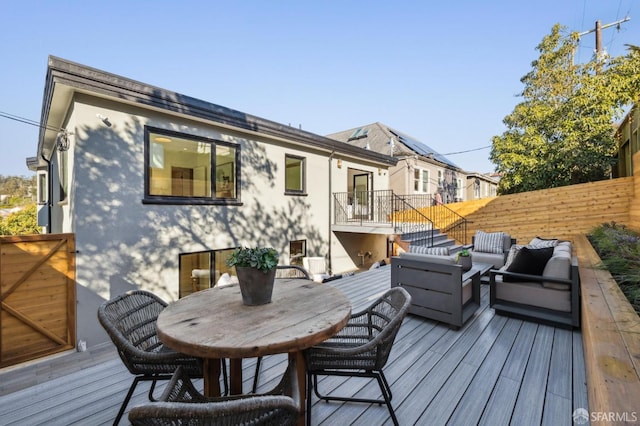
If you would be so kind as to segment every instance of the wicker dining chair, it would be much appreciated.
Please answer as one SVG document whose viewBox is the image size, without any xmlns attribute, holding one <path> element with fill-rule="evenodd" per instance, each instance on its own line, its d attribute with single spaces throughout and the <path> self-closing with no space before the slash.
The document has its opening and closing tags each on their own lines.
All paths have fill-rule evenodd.
<svg viewBox="0 0 640 426">
<path fill-rule="evenodd" d="M 276 265 L 276 279 L 310 279 L 308 272 L 303 267 L 295 265 Z M 260 371 L 263 357 L 258 357 L 256 363 L 256 368 L 252 388 L 252 392 L 256 394 L 258 385 Z"/>
<path fill-rule="evenodd" d="M 163 345 L 157 336 L 156 323 L 158 315 L 168 304 L 152 293 L 142 290 L 133 290 L 105 302 L 98 308 L 98 319 L 113 342 L 121 359 L 131 374 L 135 376 L 133 381 L 116 417 L 114 424 L 118 424 L 137 385 L 141 381 L 152 381 L 149 393 L 149 400 L 154 401 L 153 394 L 157 380 L 169 380 L 178 367 L 182 367 L 184 373 L 194 377 L 203 377 L 202 363 L 200 359 L 176 352 Z M 228 392 L 228 386 L 225 363 L 223 361 L 222 365 L 225 393 Z"/>
<path fill-rule="evenodd" d="M 310 279 L 309 273 L 303 267 L 296 265 L 276 265 L 276 279 L 281 278 L 285 279 L 287 278 L 291 278 Z"/>
<path fill-rule="evenodd" d="M 359 312 L 352 314 L 347 324 L 339 333 L 320 344 L 305 351 L 305 357 L 307 365 L 307 417 L 309 425 L 311 414 L 311 391 L 313 387 L 317 397 L 326 401 L 330 400 L 386 404 L 394 424 L 399 425 L 391 403 L 392 393 L 383 371 L 396 336 L 410 306 L 411 297 L 407 291 L 400 287 L 396 287 L 387 291 L 367 308 Z M 349 376 L 375 378 L 381 389 L 383 400 L 323 395 L 318 390 L 318 376 Z"/>
<path fill-rule="evenodd" d="M 254 394 L 209 398 L 204 396 L 196 390 L 188 376 L 181 367 L 176 372 L 158 402 L 153 402 L 134 407 L 129 411 L 129 419 L 133 426 L 160 425 L 214 425 L 218 426 L 235 425 L 296 425 L 299 414 L 300 396 L 295 358 L 292 358 L 279 384 L 270 392 L 259 395 Z"/>
</svg>

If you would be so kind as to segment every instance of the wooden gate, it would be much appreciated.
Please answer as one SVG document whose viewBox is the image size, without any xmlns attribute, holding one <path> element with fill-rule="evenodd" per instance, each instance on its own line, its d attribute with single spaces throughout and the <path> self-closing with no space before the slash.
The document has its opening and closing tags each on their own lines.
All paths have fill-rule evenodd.
<svg viewBox="0 0 640 426">
<path fill-rule="evenodd" d="M 22 236 L 0 237 L 0 368 L 70 349 L 75 348 L 76 332 L 75 251 L 74 234 L 47 234 Z"/>
</svg>

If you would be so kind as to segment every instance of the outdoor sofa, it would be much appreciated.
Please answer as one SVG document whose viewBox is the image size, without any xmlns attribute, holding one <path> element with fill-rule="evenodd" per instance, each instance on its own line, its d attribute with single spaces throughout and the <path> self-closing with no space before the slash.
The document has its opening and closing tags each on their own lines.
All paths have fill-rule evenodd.
<svg viewBox="0 0 640 426">
<path fill-rule="evenodd" d="M 528 246 L 514 246 L 510 252 L 507 264 L 500 268 L 490 270 L 490 305 L 498 314 L 506 315 L 567 328 L 580 327 L 580 286 L 577 257 L 573 256 L 571 243 L 567 241 L 549 240 L 534 238 Z M 547 260 L 545 253 L 550 254 Z"/>
<path fill-rule="evenodd" d="M 478 230 L 472 238 L 472 245 L 470 251 L 473 262 L 492 264 L 497 270 L 505 265 L 509 251 L 512 245 L 516 244 L 516 239 L 511 238 L 510 234 L 503 232 L 493 232 L 489 233 Z"/>
</svg>

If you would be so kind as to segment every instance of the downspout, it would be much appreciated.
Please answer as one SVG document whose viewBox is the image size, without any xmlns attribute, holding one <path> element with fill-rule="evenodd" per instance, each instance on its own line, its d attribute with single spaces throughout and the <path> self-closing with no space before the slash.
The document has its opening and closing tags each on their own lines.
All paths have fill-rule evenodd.
<svg viewBox="0 0 640 426">
<path fill-rule="evenodd" d="M 328 164 L 329 180 L 328 203 L 329 208 L 328 223 L 328 271 L 331 275 L 332 271 L 332 265 L 331 256 L 332 252 L 331 248 L 332 244 L 332 233 L 331 229 L 332 219 L 332 160 L 335 153 L 335 150 L 331 152 L 328 158 Z"/>
<path fill-rule="evenodd" d="M 51 223 L 52 219 L 51 206 L 52 195 L 51 170 L 51 161 L 46 158 L 42 152 L 41 157 L 47 165 L 47 200 L 46 204 L 47 212 L 47 234 L 51 234 Z"/>
</svg>

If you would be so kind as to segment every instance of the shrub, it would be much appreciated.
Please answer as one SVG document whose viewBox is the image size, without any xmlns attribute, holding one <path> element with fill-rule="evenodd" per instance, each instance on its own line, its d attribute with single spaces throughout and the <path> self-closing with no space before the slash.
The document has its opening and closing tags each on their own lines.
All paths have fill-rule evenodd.
<svg viewBox="0 0 640 426">
<path fill-rule="evenodd" d="M 0 235 L 17 235 L 40 234 L 40 228 L 37 224 L 37 212 L 35 204 L 31 204 L 20 210 L 7 216 L 4 220 L 0 216 Z"/>
<path fill-rule="evenodd" d="M 623 225 L 613 222 L 602 225 L 592 230 L 588 237 L 592 245 L 602 260 L 602 267 L 610 272 L 637 313 L 640 315 L 640 234 L 627 228 Z"/>
</svg>

